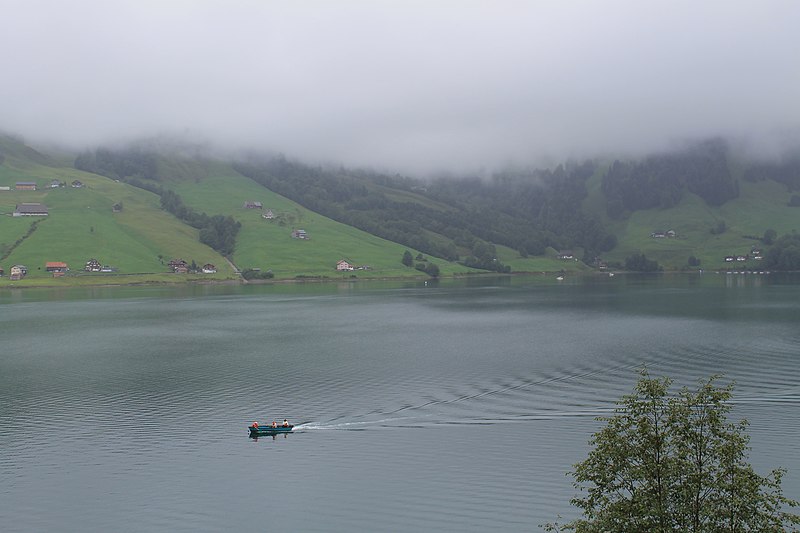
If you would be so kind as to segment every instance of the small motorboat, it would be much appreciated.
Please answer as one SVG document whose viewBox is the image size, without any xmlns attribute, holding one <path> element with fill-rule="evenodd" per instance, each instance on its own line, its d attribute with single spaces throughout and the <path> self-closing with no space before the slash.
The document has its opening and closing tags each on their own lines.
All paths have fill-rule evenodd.
<svg viewBox="0 0 800 533">
<path fill-rule="evenodd" d="M 280 433 L 288 433 L 292 432 L 294 425 L 289 425 L 285 426 L 281 425 L 274 426 L 270 425 L 252 425 L 248 427 L 250 436 L 274 435 Z"/>
</svg>

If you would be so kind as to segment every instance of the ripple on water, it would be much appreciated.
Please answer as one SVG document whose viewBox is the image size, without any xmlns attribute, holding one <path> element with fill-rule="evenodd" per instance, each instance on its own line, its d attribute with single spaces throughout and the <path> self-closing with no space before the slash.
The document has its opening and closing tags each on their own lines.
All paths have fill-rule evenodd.
<svg viewBox="0 0 800 533">
<path fill-rule="evenodd" d="M 736 382 L 734 414 L 750 419 L 755 463 L 761 469 L 782 465 L 791 469 L 785 485 L 790 496 L 798 494 L 800 465 L 787 444 L 800 437 L 798 418 L 800 336 L 792 322 L 747 318 L 747 313 L 797 311 L 797 294 L 787 293 L 768 310 L 748 304 L 739 287 L 731 317 L 684 315 L 682 309 L 692 308 L 691 291 L 650 291 L 646 297 L 663 299 L 662 305 L 640 303 L 634 286 L 624 299 L 595 289 L 580 299 L 578 286 L 546 290 L 494 287 L 480 291 L 380 291 L 362 296 L 248 296 L 205 299 L 96 301 L 14 306 L 14 328 L 3 330 L 4 351 L 0 358 L 0 522 L 20 531 L 55 529 L 108 530 L 224 530 L 252 528 L 254 517 L 267 517 L 275 529 L 314 531 L 520 531 L 570 511 L 566 504 L 573 492 L 565 472 L 585 455 L 596 416 L 608 414 L 619 397 L 630 391 L 642 364 L 654 375 L 670 375 L 679 387 L 716 373 Z M 254 419 L 264 422 L 287 417 L 297 424 L 294 434 L 249 440 L 245 427 Z"/>
</svg>

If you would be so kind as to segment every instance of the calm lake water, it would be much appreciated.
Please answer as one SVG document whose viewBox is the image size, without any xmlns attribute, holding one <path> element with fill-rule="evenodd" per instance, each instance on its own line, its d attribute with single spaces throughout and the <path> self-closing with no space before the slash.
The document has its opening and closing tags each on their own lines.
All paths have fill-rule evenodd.
<svg viewBox="0 0 800 533">
<path fill-rule="evenodd" d="M 800 498 L 800 326 L 800 278 L 786 276 L 714 275 L 569 279 L 522 277 L 429 283 L 354 283 L 334 284 L 0 291 L 0 531 L 219 531 L 239 529 L 302 531 L 537 531 L 542 522 L 575 515 L 568 502 L 574 491 L 566 472 L 586 455 L 596 416 L 608 413 L 616 399 L 631 390 L 641 364 L 684 385 L 718 372 L 736 381 L 734 416 L 750 420 L 751 458 L 759 473 L 780 465 L 790 470 L 784 484 L 788 497 Z M 286 417 L 299 426 L 293 434 L 251 440 L 245 427 L 255 419 L 263 423 Z"/>
</svg>

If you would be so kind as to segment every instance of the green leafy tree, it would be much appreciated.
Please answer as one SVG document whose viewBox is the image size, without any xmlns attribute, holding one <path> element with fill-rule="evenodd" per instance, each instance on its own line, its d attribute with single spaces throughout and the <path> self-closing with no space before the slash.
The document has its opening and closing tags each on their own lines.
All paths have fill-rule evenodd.
<svg viewBox="0 0 800 533">
<path fill-rule="evenodd" d="M 625 269 L 630 271 L 647 272 L 656 272 L 662 269 L 656 260 L 648 260 L 644 254 L 634 254 L 627 257 L 625 261 Z"/>
<path fill-rule="evenodd" d="M 749 438 L 746 433 L 747 422 L 732 423 L 728 421 L 732 385 L 718 386 L 716 376 L 701 382 L 695 391 L 684 388 L 675 395 L 668 394 L 672 380 L 652 378 L 644 369 L 633 393 L 620 399 L 612 416 L 598 418 L 607 424 L 589 440 L 593 448 L 585 460 L 574 467 L 574 485 L 582 493 L 571 502 L 582 511 L 582 517 L 565 524 L 548 524 L 543 527 L 549 531 L 607 532 L 773 532 L 796 531 L 800 516 L 786 510 L 799 504 L 783 495 L 781 483 L 785 470 L 778 468 L 765 477 L 758 475 L 747 461 Z"/>
<path fill-rule="evenodd" d="M 727 226 L 725 221 L 724 220 L 720 220 L 715 227 L 710 230 L 710 233 L 715 235 L 719 235 L 725 233 L 727 230 Z"/>
<path fill-rule="evenodd" d="M 411 252 L 408 250 L 406 250 L 403 255 L 402 260 L 402 264 L 406 266 L 407 267 L 411 267 L 413 264 L 413 258 Z"/>
<path fill-rule="evenodd" d="M 777 236 L 777 232 L 773 229 L 767 229 L 764 233 L 762 240 L 765 244 L 769 245 L 773 244 Z"/>
<path fill-rule="evenodd" d="M 764 267 L 777 270 L 792 271 L 800 270 L 800 235 L 796 234 L 785 235 L 776 240 L 774 244 L 767 253 L 764 260 Z"/>
<path fill-rule="evenodd" d="M 440 270 L 438 266 L 436 264 L 429 262 L 425 268 L 425 272 L 429 275 L 434 278 L 437 278 L 440 274 Z"/>
</svg>

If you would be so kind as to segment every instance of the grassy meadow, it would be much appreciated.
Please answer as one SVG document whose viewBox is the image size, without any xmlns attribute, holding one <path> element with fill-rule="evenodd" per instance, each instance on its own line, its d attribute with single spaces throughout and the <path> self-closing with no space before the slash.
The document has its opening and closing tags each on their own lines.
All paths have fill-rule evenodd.
<svg viewBox="0 0 800 533">
<path fill-rule="evenodd" d="M 238 174 L 208 178 L 195 182 L 181 182 L 172 185 L 187 205 L 210 214 L 231 215 L 242 224 L 232 259 L 239 269 L 258 268 L 263 271 L 272 270 L 276 279 L 288 279 L 305 276 L 338 278 L 355 276 L 360 278 L 413 276 L 423 274 L 402 264 L 402 256 L 407 247 L 380 238 L 314 213 Z M 440 268 L 442 275 L 461 274 L 476 270 L 438 259 L 431 258 Z M 358 270 L 351 272 L 336 272 L 336 264 L 341 258 L 356 266 L 368 266 L 370 270 Z M 309 238 L 305 240 L 292 238 L 291 234 L 294 229 L 305 229 Z M 263 203 L 263 209 L 247 209 L 242 206 L 247 201 L 257 201 Z M 270 209 L 276 217 L 269 221 L 261 216 Z M 415 256 L 419 252 L 411 250 Z"/>
<path fill-rule="evenodd" d="M 752 248 L 765 248 L 762 242 L 749 237 L 761 237 L 767 229 L 773 229 L 780 235 L 800 229 L 800 209 L 787 206 L 790 194 L 783 185 L 773 182 L 763 182 L 756 184 L 740 181 L 740 197 L 718 207 L 711 207 L 695 195 L 687 193 L 679 205 L 669 209 L 653 209 L 635 212 L 628 220 L 608 222 L 611 228 L 618 238 L 618 246 L 603 257 L 607 260 L 624 262 L 625 258 L 635 253 L 643 253 L 650 259 L 656 260 L 667 270 L 678 270 L 688 268 L 688 257 L 693 256 L 701 260 L 700 269 L 758 268 L 758 262 L 752 259 L 745 263 L 725 263 L 724 256 L 749 254 Z M 650 237 L 653 231 L 666 231 L 672 229 L 678 237 L 657 239 Z M 717 227 L 720 221 L 724 221 L 727 229 L 724 233 L 713 235 L 710 230 Z"/>
<path fill-rule="evenodd" d="M 107 178 L 69 169 L 55 169 L 31 165 L 10 169 L 4 164 L 5 172 L 0 178 L 0 184 L 12 187 L 12 191 L 0 191 L 0 249 L 5 257 L 0 263 L 7 273 L 13 264 L 28 266 L 28 277 L 14 284 L 40 284 L 53 276 L 45 271 L 45 262 L 58 261 L 67 263 L 71 270 L 65 279 L 53 280 L 48 283 L 128 283 L 142 281 L 159 281 L 180 279 L 174 274 L 168 273 L 165 263 L 171 258 L 181 258 L 201 264 L 208 262 L 217 265 L 218 274 L 206 276 L 216 279 L 234 278 L 234 271 L 218 253 L 198 241 L 197 231 L 161 209 L 156 195 Z M 45 217 L 12 217 L 15 205 L 24 202 L 44 203 L 51 213 Z M 116 268 L 116 273 L 83 273 L 82 269 L 89 258 L 96 258 L 102 264 Z M 39 187 L 37 191 L 13 191 L 15 181 L 36 181 Z M 49 188 L 52 178 L 67 182 L 67 187 Z M 37 228 L 17 245 L 17 241 L 25 236 L 34 221 Z M 111 206 L 122 202 L 123 210 L 114 214 Z M 72 188 L 69 184 L 76 179 L 85 185 L 81 188 Z M 0 283 L 10 283 L 7 276 L 0 279 Z"/>
</svg>

